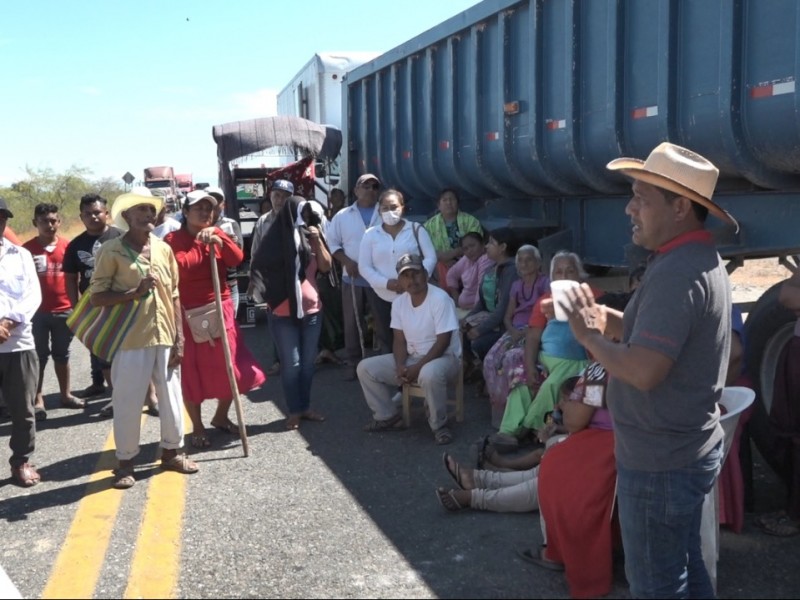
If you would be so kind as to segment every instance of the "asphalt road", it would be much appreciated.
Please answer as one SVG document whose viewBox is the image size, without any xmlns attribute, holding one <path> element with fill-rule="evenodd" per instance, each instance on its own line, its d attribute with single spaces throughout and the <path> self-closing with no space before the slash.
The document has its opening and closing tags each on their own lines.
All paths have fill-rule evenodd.
<svg viewBox="0 0 800 600">
<path fill-rule="evenodd" d="M 213 448 L 193 454 L 202 471 L 189 477 L 162 473 L 154 466 L 159 420 L 145 416 L 137 486 L 125 492 L 109 490 L 113 453 L 106 449 L 112 421 L 97 418 L 104 400 L 93 401 L 85 412 L 58 408 L 57 386 L 50 365 L 45 386 L 50 417 L 39 428 L 35 458 L 44 482 L 29 491 L 12 485 L 8 479 L 0 483 L 0 562 L 24 597 L 65 597 L 76 593 L 71 585 L 86 585 L 83 595 L 97 598 L 157 595 L 177 597 L 314 597 L 359 598 L 363 597 L 456 598 L 569 597 L 562 574 L 539 570 L 515 557 L 515 549 L 541 543 L 537 516 L 468 512 L 446 514 L 435 499 L 434 488 L 450 481 L 441 464 L 442 447 L 436 447 L 420 412 L 407 432 L 364 434 L 360 428 L 370 417 L 357 382 L 344 382 L 339 367 L 321 367 L 314 379 L 314 407 L 329 416 L 326 423 L 304 423 L 299 432 L 284 431 L 284 407 L 278 377 L 244 399 L 251 455 L 244 459 L 239 440 L 212 432 Z M 800 538 L 775 539 L 757 530 L 749 513 L 741 536 L 722 530 L 718 595 L 729 598 L 797 598 L 800 594 Z M 470 444 L 491 430 L 488 402 L 466 386 L 466 422 L 455 426 L 456 441 L 447 449 L 463 460 L 470 457 Z M 756 462 L 756 512 L 779 508 L 781 491 L 770 472 Z M 76 341 L 73 345 L 73 389 L 88 386 L 88 354 Z M 258 358 L 266 355 L 262 329 L 243 330 L 247 342 Z M 612 597 L 629 598 L 622 567 L 618 563 Z M 214 406 L 206 403 L 204 414 L 209 421 Z M 1 424 L 0 431 L 7 439 L 9 425 Z"/>
</svg>

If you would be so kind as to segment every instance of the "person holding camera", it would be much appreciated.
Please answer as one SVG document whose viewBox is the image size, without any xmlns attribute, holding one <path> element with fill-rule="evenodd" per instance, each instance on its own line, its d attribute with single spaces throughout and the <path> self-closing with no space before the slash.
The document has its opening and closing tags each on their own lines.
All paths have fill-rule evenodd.
<svg viewBox="0 0 800 600">
<path fill-rule="evenodd" d="M 316 281 L 317 272 L 327 273 L 331 270 L 332 259 L 320 227 L 308 222 L 310 207 L 306 208 L 308 201 L 298 196 L 290 196 L 277 214 L 274 222 L 267 232 L 251 261 L 251 281 L 255 291 L 263 297 L 270 309 L 269 326 L 277 346 L 281 369 L 280 375 L 289 415 L 286 422 L 287 430 L 297 430 L 302 421 L 324 421 L 325 417 L 310 408 L 310 396 L 321 329 L 323 308 Z"/>
</svg>

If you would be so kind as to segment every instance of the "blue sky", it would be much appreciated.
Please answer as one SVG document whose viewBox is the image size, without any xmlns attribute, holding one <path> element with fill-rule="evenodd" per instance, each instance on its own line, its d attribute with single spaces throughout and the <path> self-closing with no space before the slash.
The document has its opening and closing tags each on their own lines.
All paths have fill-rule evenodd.
<svg viewBox="0 0 800 600">
<path fill-rule="evenodd" d="M 73 165 L 89 168 L 95 177 L 121 177 L 127 170 L 139 178 L 145 166 L 170 164 L 178 172 L 192 172 L 196 181 L 216 181 L 216 156 L 210 128 L 215 124 L 276 114 L 275 96 L 316 52 L 387 51 L 475 4 L 478 0 L 404 0 L 396 2 L 356 0 L 316 0 L 281 2 L 270 0 L 189 1 L 185 0 L 84 0 L 77 2 L 58 0 L 3 1 L 0 40 L 0 72 L 3 81 L 0 105 L 0 186 L 23 178 L 25 165 L 62 171 Z"/>
</svg>

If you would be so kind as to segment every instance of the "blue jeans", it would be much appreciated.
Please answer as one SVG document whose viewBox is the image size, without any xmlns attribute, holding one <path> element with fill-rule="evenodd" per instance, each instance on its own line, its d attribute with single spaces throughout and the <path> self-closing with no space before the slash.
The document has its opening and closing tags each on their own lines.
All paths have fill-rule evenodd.
<svg viewBox="0 0 800 600">
<path fill-rule="evenodd" d="M 715 598 L 714 592 L 702 557 L 700 531 L 703 502 L 706 495 L 711 489 L 720 469 L 723 447 L 721 442 L 701 459 L 682 468 L 668 471 L 652 472 L 627 469 L 617 462 L 619 515 L 625 558 L 625 569 L 632 597 L 639 598 Z"/>
<path fill-rule="evenodd" d="M 277 348 L 281 369 L 280 375 L 286 404 L 290 415 L 301 414 L 309 410 L 311 385 L 315 367 L 314 362 L 318 352 L 318 343 L 322 326 L 322 312 L 306 315 L 301 321 L 288 317 L 281 317 L 269 312 L 269 326 Z"/>
</svg>

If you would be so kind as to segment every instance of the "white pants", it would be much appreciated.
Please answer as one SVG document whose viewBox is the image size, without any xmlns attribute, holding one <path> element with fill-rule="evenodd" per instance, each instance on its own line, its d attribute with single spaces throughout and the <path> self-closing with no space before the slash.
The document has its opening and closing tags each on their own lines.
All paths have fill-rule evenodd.
<svg viewBox="0 0 800 600">
<path fill-rule="evenodd" d="M 183 404 L 179 369 L 167 369 L 170 351 L 168 346 L 156 346 L 142 349 L 128 350 L 119 350 L 113 360 L 111 370 L 112 385 L 113 425 L 116 447 L 116 457 L 120 460 L 130 460 L 139 454 L 140 431 L 142 411 L 149 383 L 152 378 L 158 400 L 161 430 L 160 446 L 165 449 L 180 449 L 183 444 Z"/>
<path fill-rule="evenodd" d="M 386 420 L 397 414 L 397 407 L 391 399 L 401 382 L 397 378 L 394 354 L 383 354 L 362 360 L 357 367 L 357 375 L 367 402 L 376 420 Z M 417 383 L 424 391 L 429 414 L 429 425 L 434 432 L 447 424 L 447 383 L 456 379 L 459 371 L 459 358 L 451 354 L 446 354 L 425 364 L 420 371 Z M 419 357 L 409 357 L 405 365 L 411 365 L 419 361 Z"/>
<path fill-rule="evenodd" d="M 529 512 L 538 510 L 538 478 L 539 466 L 523 471 L 502 472 L 483 470 L 473 470 L 475 488 L 471 492 L 471 508 L 499 512 Z"/>
</svg>

